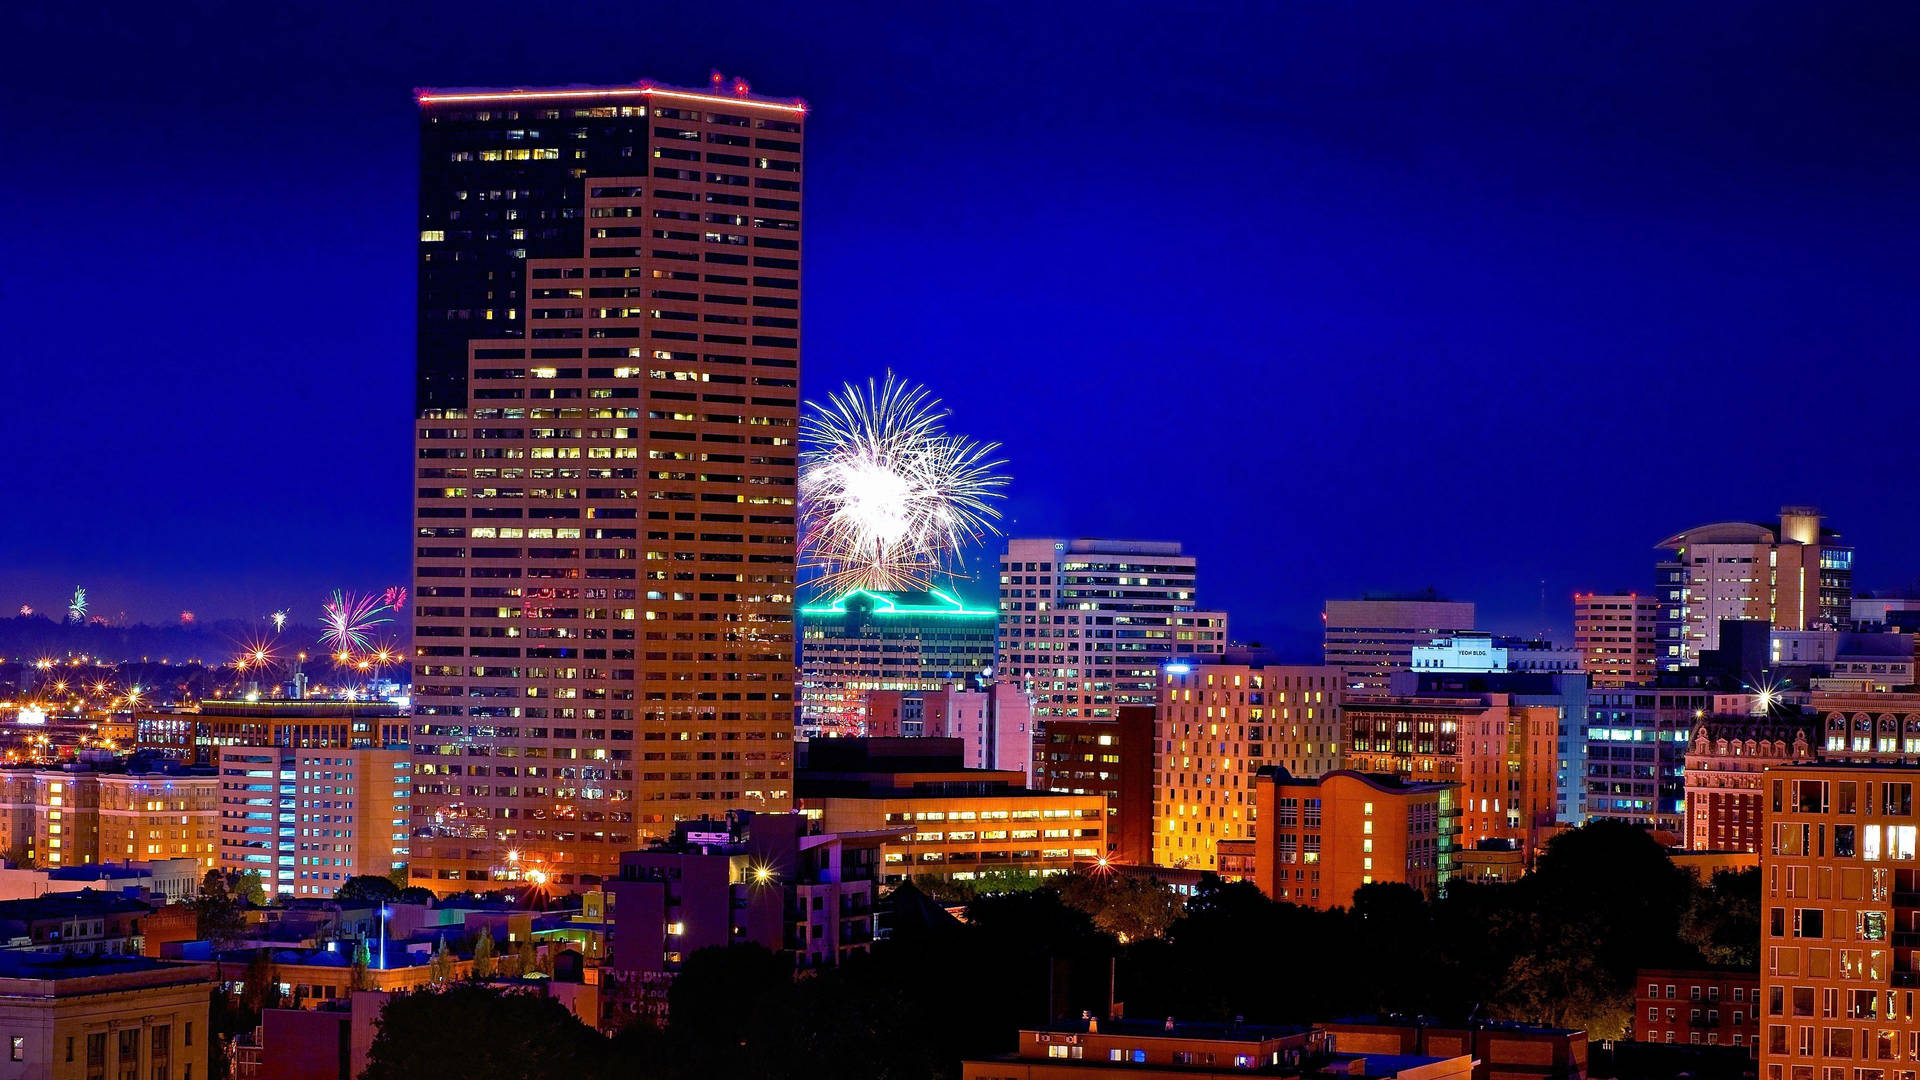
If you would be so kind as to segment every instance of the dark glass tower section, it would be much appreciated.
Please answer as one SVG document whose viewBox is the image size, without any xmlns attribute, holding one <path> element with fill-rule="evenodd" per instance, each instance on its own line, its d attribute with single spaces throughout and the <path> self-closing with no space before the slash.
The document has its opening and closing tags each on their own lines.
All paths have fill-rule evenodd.
<svg viewBox="0 0 1920 1080">
<path fill-rule="evenodd" d="M 468 341 L 475 338 L 522 338 L 526 259 L 578 257 L 582 252 L 581 203 L 584 177 L 643 174 L 647 171 L 647 104 L 630 89 L 614 88 L 597 97 L 583 89 L 583 96 L 560 101 L 445 103 L 421 109 L 418 227 L 416 410 L 465 406 Z"/>
</svg>

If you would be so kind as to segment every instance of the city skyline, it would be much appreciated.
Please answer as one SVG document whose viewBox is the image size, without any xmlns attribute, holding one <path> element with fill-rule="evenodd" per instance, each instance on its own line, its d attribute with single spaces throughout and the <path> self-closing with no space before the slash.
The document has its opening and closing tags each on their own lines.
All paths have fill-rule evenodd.
<svg viewBox="0 0 1920 1080">
<path fill-rule="evenodd" d="M 1898 404 L 1917 389 L 1920 10 L 1115 2 L 998 6 L 449 4 L 119 5 L 0 9 L 13 166 L 1 171 L 11 513 L 0 536 L 0 999 L 14 1076 L 170 1080 L 686 1080 L 690 1077 L 985 1080 L 1257 1075 L 1299 1080 L 1920 1080 L 1920 514 L 1896 483 L 1920 463 Z"/>
<path fill-rule="evenodd" d="M 339 585 L 404 580 L 411 352 L 412 86 L 665 80 L 698 84 L 711 66 L 816 106 L 805 396 L 891 368 L 928 385 L 1017 464 L 1007 534 L 1136 537 L 1181 541 L 1207 565 L 1204 587 L 1246 640 L 1311 651 L 1325 599 L 1430 587 L 1477 604 L 1489 629 L 1569 632 L 1573 592 L 1650 587 L 1653 543 L 1697 522 L 1762 518 L 1783 503 L 1816 503 L 1862 552 L 1861 588 L 1904 585 L 1920 571 L 1896 543 L 1920 519 L 1876 487 L 1914 462 L 1889 409 L 1914 376 L 1895 363 L 1920 337 L 1900 306 L 1915 273 L 1895 256 L 1915 219 L 1897 196 L 1917 164 L 1897 133 L 1914 113 L 1906 86 L 1849 75 L 1859 49 L 1895 63 L 1903 26 L 1806 24 L 1750 13 L 1710 61 L 1678 45 L 1729 17 L 1677 14 L 1672 45 L 1547 11 L 1368 21 L 1342 13 L 1242 10 L 1164 28 L 1143 8 L 996 16 L 948 29 L 930 12 L 828 30 L 771 7 L 744 41 L 721 13 L 686 15 L 664 29 L 616 16 L 576 49 L 550 50 L 567 21 L 526 41 L 468 47 L 484 27 L 387 12 L 369 36 L 365 13 L 343 8 L 282 25 L 183 13 L 167 31 L 208 53 L 195 71 L 174 72 L 138 13 L 34 12 L 25 29 L 51 46 L 5 75 L 51 171 L 7 178 L 9 201 L 41 208 L 14 239 L 23 274 L 7 295 L 20 400 L 70 401 L 75 377 L 94 387 L 86 409 L 24 409 L 12 424 L 27 459 L 63 439 L 79 448 L 60 487 L 111 504 L 134 528 L 94 529 L 61 521 L 59 495 L 23 475 L 8 489 L 19 505 L 50 505 L 46 519 L 0 540 L 0 602 L 51 612 L 81 583 L 100 609 L 163 624 L 188 608 L 211 620 L 309 604 Z M 1714 470 L 1714 491 L 1683 483 L 1741 434 L 1791 429 L 1791 390 L 1845 364 L 1886 389 L 1858 402 L 1849 432 L 1868 468 L 1831 469 L 1805 439 L 1756 468 Z M 1080 469 L 1078 446 L 1123 429 L 1162 431 L 1181 454 L 1108 439 L 1106 469 Z M 1747 61 L 1779 52 L 1809 74 L 1791 93 Z M 1230 272 L 1169 277 L 1149 268 L 1167 250 Z M 144 163 L 139 185 L 107 181 L 127 154 Z M 1499 73 L 1476 85 L 1440 77 L 1455 64 Z M 1483 476 L 1527 499 L 1468 498 Z M 1084 34 L 1096 44 L 1063 69 L 1052 58 Z M 351 79 L 317 61 L 344 50 L 357 57 Z M 173 335 L 218 317 L 231 333 Z M 85 206 L 118 205 L 111 227 Z M 1204 371 L 1223 388 L 1185 390 Z M 932 140 L 913 119 L 940 117 Z"/>
</svg>

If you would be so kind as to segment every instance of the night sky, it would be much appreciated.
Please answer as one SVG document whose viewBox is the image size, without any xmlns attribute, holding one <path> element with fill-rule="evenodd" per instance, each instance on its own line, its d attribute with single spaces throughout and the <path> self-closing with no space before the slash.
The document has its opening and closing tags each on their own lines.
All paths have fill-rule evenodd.
<svg viewBox="0 0 1920 1080">
<path fill-rule="evenodd" d="M 0 11 L 7 148 L 0 179 L 6 527 L 0 528 L 0 608 L 57 609 L 75 584 L 88 585 L 96 612 L 157 620 L 315 610 L 329 587 L 380 588 L 408 575 L 416 86 L 705 80 L 710 67 L 809 102 L 804 380 L 807 397 L 891 366 L 947 399 L 956 429 L 1004 443 L 1014 476 L 1010 533 L 1180 538 L 1201 556 L 1201 598 L 1231 611 L 1237 637 L 1310 648 L 1327 596 L 1430 587 L 1480 602 L 1493 629 L 1566 629 L 1574 589 L 1650 586 L 1655 541 L 1704 520 L 1771 517 L 1783 502 L 1816 502 L 1857 547 L 1861 587 L 1900 586 L 1918 577 L 1914 358 L 1920 341 L 1920 14 L 1916 9 L 1538 4 L 1009 5 L 628 3 L 27 4 Z"/>
</svg>

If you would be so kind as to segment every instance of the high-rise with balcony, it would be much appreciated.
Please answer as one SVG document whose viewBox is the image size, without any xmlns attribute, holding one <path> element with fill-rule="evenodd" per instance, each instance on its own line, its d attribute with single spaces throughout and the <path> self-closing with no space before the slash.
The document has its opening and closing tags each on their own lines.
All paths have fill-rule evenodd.
<svg viewBox="0 0 1920 1080">
<path fill-rule="evenodd" d="M 565 887 L 614 875 L 620 852 L 671 836 L 674 821 L 741 809 L 786 810 L 792 804 L 793 614 L 803 103 L 757 95 L 717 76 L 707 90 L 652 85 L 418 92 L 421 125 L 414 591 L 415 774 L 413 879 L 443 893 L 534 873 Z"/>
</svg>

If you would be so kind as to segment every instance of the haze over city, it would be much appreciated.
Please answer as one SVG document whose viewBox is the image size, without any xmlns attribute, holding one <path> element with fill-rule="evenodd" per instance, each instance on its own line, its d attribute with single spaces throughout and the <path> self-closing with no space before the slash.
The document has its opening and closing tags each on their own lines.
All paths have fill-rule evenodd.
<svg viewBox="0 0 1920 1080">
<path fill-rule="evenodd" d="M 811 104 L 805 397 L 894 368 L 943 397 L 962 431 L 1006 446 L 1010 532 L 1179 539 L 1202 558 L 1202 589 L 1236 614 L 1236 635 L 1310 656 L 1326 597 L 1427 588 L 1478 602 L 1493 628 L 1564 633 L 1573 590 L 1647 587 L 1652 544 L 1691 521 L 1763 516 L 1785 502 L 1819 503 L 1863 550 L 1862 584 L 1899 587 L 1920 573 L 1894 542 L 1920 525 L 1910 501 L 1881 494 L 1916 465 L 1896 404 L 1913 391 L 1914 92 L 1912 11 L 1684 10 L 1637 14 L 1521 4 L 1463 9 L 1221 5 L 1183 14 L 1143 3 L 972 10 L 713 5 L 669 10 L 554 5 L 529 22 L 511 5 L 348 5 L 22 6 L 3 16 L 21 48 L 0 75 L 34 168 L 7 170 L 0 191 L 22 213 L 7 243 L 17 273 L 2 294 L 14 409 L 9 499 L 23 514 L 0 542 L 0 606 L 53 610 L 83 583 L 103 610 L 163 623 L 183 609 L 238 618 L 293 604 L 307 618 L 332 587 L 376 588 L 406 578 L 406 430 L 412 342 L 413 86 L 618 82 L 642 76 L 699 85 L 712 67 Z M 1842 369 L 1852 375 L 1840 415 L 1804 404 Z"/>
</svg>

